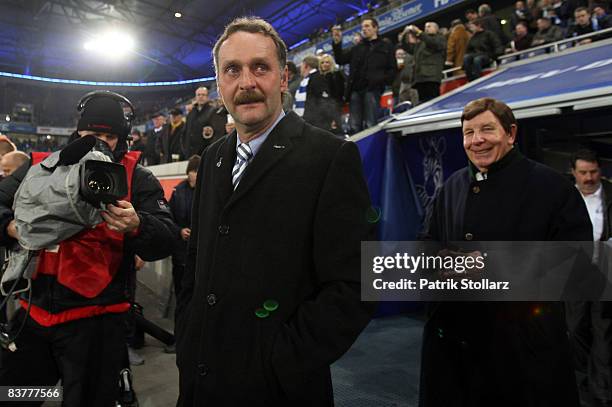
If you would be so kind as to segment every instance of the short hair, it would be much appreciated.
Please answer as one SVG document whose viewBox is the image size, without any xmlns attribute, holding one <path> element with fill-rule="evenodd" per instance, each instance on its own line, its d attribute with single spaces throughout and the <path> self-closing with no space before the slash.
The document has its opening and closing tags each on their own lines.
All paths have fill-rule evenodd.
<svg viewBox="0 0 612 407">
<path fill-rule="evenodd" d="M 456 27 L 454 26 L 462 25 L 463 23 L 461 19 L 455 19 L 453 20 L 452 20 L 451 24 L 451 28 Z"/>
<path fill-rule="evenodd" d="M 464 15 L 471 14 L 478 14 L 478 12 L 474 9 L 470 8 L 465 11 Z"/>
<path fill-rule="evenodd" d="M 470 120 L 479 115 L 487 111 L 489 111 L 497 118 L 504 129 L 508 133 L 510 133 L 512 125 L 516 125 L 517 123 L 516 119 L 510 107 L 503 102 L 492 98 L 488 98 L 480 98 L 469 102 L 464 109 L 461 118 L 461 125 L 466 120 Z"/>
<path fill-rule="evenodd" d="M 585 11 L 590 14 L 589 10 L 587 9 L 589 8 L 584 7 L 580 6 L 582 7 L 578 7 L 574 10 L 574 14 L 579 13 L 577 12 Z"/>
<path fill-rule="evenodd" d="M 206 89 L 208 94 L 209 90 L 207 86 L 198 86 L 198 88 L 196 88 L 195 92 L 196 92 L 201 89 Z"/>
<path fill-rule="evenodd" d="M 186 172 L 187 175 L 190 172 L 197 172 L 200 164 L 201 158 L 199 155 L 192 155 L 188 160 Z"/>
<path fill-rule="evenodd" d="M 492 11 L 491 7 L 487 4 L 481 4 L 478 8 L 478 10 L 479 14 L 486 15 L 488 15 L 492 13 Z"/>
<path fill-rule="evenodd" d="M 436 32 L 440 30 L 440 29 L 439 25 L 435 22 L 431 21 L 429 21 L 425 23 L 425 25 L 429 24 L 435 27 Z"/>
<path fill-rule="evenodd" d="M 372 24 L 375 28 L 379 28 L 379 24 L 376 18 L 368 16 L 362 19 L 362 22 L 369 20 L 373 23 Z"/>
<path fill-rule="evenodd" d="M 597 163 L 599 167 L 601 164 L 600 160 L 596 152 L 590 149 L 586 148 L 581 148 L 572 154 L 570 158 L 570 164 L 572 169 L 575 169 L 577 160 L 581 160 L 593 163 Z"/>
<path fill-rule="evenodd" d="M 222 44 L 232 35 L 238 32 L 244 32 L 261 34 L 272 39 L 276 47 L 279 65 L 281 70 L 285 68 L 287 61 L 287 49 L 286 45 L 278 33 L 270 23 L 258 17 L 250 16 L 252 17 L 241 17 L 234 19 L 231 23 L 226 26 L 224 31 L 215 44 L 213 50 L 214 65 L 217 73 L 219 69 L 218 65 L 219 61 L 219 51 Z"/>
<path fill-rule="evenodd" d="M 308 55 L 303 58 L 302 63 L 311 68 L 312 69 L 318 69 L 319 63 L 319 58 L 313 55 Z"/>
</svg>

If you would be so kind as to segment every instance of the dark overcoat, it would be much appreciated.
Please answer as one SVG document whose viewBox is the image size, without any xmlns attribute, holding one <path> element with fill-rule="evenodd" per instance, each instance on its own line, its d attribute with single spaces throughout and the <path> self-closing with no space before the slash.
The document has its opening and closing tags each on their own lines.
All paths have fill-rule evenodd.
<svg viewBox="0 0 612 407">
<path fill-rule="evenodd" d="M 339 140 L 328 133 L 307 124 L 292 111 L 278 123 L 247 168 L 236 190 L 232 188 L 231 173 L 236 154 L 236 132 L 224 137 L 211 145 L 203 154 L 194 200 L 191 237 L 184 285 L 186 294 L 178 303 L 177 362 L 180 373 L 179 406 L 328 406 L 334 404 L 329 366 L 347 350 L 370 319 L 374 304 L 360 302 L 360 241 L 371 240 L 372 229 L 365 219 L 370 204 L 357 147 L 353 143 Z M 276 310 L 266 312 L 261 309 L 268 299 L 279 305 Z"/>
<path fill-rule="evenodd" d="M 420 407 L 497 406 L 574 407 L 579 405 L 564 317 L 561 303 L 447 302 L 432 305 L 425 327 L 422 356 Z M 565 178 L 551 169 L 528 159 L 514 149 L 489 169 L 487 180 L 479 182 L 475 179 L 473 166 L 459 170 L 448 179 L 437 198 L 428 231 L 429 237 L 442 241 L 561 241 L 592 240 L 592 231 L 586 207 L 577 189 Z"/>
</svg>

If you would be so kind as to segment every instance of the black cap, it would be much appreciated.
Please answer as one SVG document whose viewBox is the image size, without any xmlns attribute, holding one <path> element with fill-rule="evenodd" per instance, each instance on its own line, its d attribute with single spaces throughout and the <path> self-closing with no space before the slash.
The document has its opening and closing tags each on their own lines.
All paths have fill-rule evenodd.
<svg viewBox="0 0 612 407">
<path fill-rule="evenodd" d="M 182 115 L 183 113 L 180 109 L 176 108 L 174 108 L 170 110 L 170 114 L 173 115 Z"/>
<path fill-rule="evenodd" d="M 126 118 L 122 106 L 117 100 L 110 97 L 101 96 L 93 98 L 86 103 L 81 114 L 81 117 L 78 122 L 77 130 L 88 130 L 98 132 L 114 134 L 120 137 L 126 137 L 129 130 L 126 126 Z"/>
</svg>

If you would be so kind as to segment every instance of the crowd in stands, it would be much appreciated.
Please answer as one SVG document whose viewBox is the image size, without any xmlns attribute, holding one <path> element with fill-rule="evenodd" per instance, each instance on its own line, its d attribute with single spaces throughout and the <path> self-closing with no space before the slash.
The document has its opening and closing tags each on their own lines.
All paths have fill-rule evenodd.
<svg viewBox="0 0 612 407">
<path fill-rule="evenodd" d="M 557 1 L 549 0 L 516 1 L 506 28 L 489 3 L 464 11 L 464 18 L 452 20 L 449 28 L 441 27 L 434 21 L 427 22 L 421 27 L 411 24 L 398 33 L 396 42 L 379 34 L 379 25 L 371 12 L 361 17 L 361 30 L 353 35 L 352 47 L 343 47 L 341 25 L 336 25 L 327 30 L 319 30 L 312 39 L 319 39 L 330 30 L 333 42 L 332 52 L 326 55 L 321 49 L 314 55 L 306 55 L 302 60 L 288 63 L 289 83 L 282 102 L 285 111 L 293 110 L 307 121 L 340 137 L 359 132 L 376 124 L 385 113 L 380 105 L 381 95 L 387 90 L 392 90 L 394 106 L 408 101 L 412 107 L 440 96 L 440 89 L 445 73 L 455 78 L 465 75 L 468 81 L 476 79 L 502 55 L 522 51 L 557 41 L 612 28 L 612 15 L 608 14 L 611 1 L 605 3 L 582 0 Z M 168 91 L 156 97 L 137 98 L 135 103 L 141 123 L 152 121 L 152 129 L 133 135 L 132 148 L 143 151 L 142 163 L 152 165 L 185 160 L 203 150 L 207 145 L 233 129 L 221 100 L 209 100 L 207 87 L 199 87 L 193 97 L 178 90 Z M 56 139 L 21 143 L 17 147 L 23 151 L 53 151 L 59 147 Z M 611 37 L 608 32 L 600 35 L 578 39 L 575 46 Z M 368 7 L 391 7 L 393 2 Z M 348 116 L 344 107 L 349 105 Z M 38 112 L 45 112 L 44 105 Z"/>
<path fill-rule="evenodd" d="M 294 100 L 294 110 L 308 122 L 338 134 L 358 132 L 377 123 L 381 117 L 380 97 L 389 86 L 392 90 L 394 104 L 408 101 L 413 105 L 426 102 L 440 95 L 440 88 L 445 69 L 457 76 L 465 74 L 468 81 L 475 80 L 502 55 L 519 51 L 568 38 L 578 37 L 612 27 L 612 16 L 608 14 L 610 4 L 576 0 L 571 1 L 531 0 L 516 2 L 509 23 L 511 36 L 505 31 L 502 22 L 489 4 L 481 4 L 477 9 L 467 9 L 464 15 L 465 20 L 453 19 L 450 28 L 441 27 L 434 21 L 426 22 L 422 28 L 410 24 L 399 34 L 397 44 L 379 35 L 379 22 L 367 14 L 361 20 L 361 34 L 353 39 L 354 45 L 348 49 L 342 48 L 342 34 L 340 26 L 332 26 L 333 55 L 319 53 L 302 58 L 299 70 L 301 79 L 296 91 L 290 86 L 289 99 Z M 338 125 L 341 121 L 339 113 L 345 103 L 349 104 L 350 127 L 344 130 Z M 607 32 L 601 35 L 578 39 L 574 45 L 581 45 L 612 36 Z M 290 84 L 297 83 L 295 71 L 290 70 Z M 338 66 L 329 67 L 334 58 Z"/>
</svg>

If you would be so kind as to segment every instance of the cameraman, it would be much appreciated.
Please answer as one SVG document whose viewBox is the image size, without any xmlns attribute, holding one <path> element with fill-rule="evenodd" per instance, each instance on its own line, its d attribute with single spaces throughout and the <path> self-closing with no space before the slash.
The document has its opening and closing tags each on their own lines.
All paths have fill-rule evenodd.
<svg viewBox="0 0 612 407">
<path fill-rule="evenodd" d="M 166 243 L 177 238 L 178 233 L 159 183 L 149 170 L 137 164 L 139 152 L 128 152 L 129 121 L 125 118 L 119 95 L 108 92 L 98 92 L 86 96 L 81 104 L 82 112 L 77 129 L 69 141 L 91 134 L 108 144 L 114 161 L 125 165 L 128 181 L 128 197 L 108 206 L 102 214 L 104 222 L 93 228 L 86 229 L 56 246 L 40 251 L 32 284 L 29 314 L 24 311 L 28 308 L 27 295 L 20 299 L 22 307 L 12 321 L 11 330 L 17 349 L 14 353 L 3 348 L 0 363 L 0 386 L 53 386 L 60 380 L 63 387 L 63 406 L 114 406 L 118 395 L 118 379 L 126 354 L 124 318 L 130 306 L 126 291 L 128 274 L 134 271 L 134 254 L 149 262 L 170 256 L 171 246 Z M 10 209 L 3 201 L 0 210 L 0 244 L 9 246 L 15 243 L 17 233 Z M 87 286 L 81 283 L 84 273 L 89 273 Z M 6 183 L 1 183 L 0 194 L 5 193 Z M 34 153 L 32 165 L 41 159 Z M 85 294 L 94 291 L 97 295 Z"/>
</svg>

